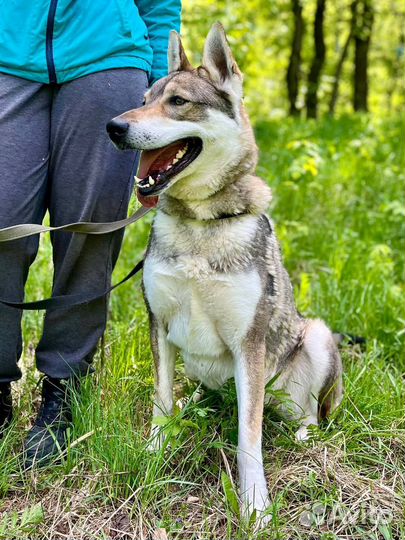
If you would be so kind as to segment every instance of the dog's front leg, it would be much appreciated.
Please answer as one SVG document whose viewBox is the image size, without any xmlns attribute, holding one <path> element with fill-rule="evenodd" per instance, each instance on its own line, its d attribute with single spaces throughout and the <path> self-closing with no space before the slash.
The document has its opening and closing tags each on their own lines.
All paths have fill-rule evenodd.
<svg viewBox="0 0 405 540">
<path fill-rule="evenodd" d="M 261 513 L 265 510 L 269 502 L 266 480 L 264 474 L 262 451 L 262 431 L 264 396 L 264 390 L 265 342 L 245 344 L 239 354 L 235 355 L 235 377 L 238 401 L 238 462 L 240 489 L 242 501 L 242 512 L 247 517 L 256 509 L 259 518 Z"/>
<path fill-rule="evenodd" d="M 164 438 L 162 431 L 154 421 L 157 417 L 170 416 L 173 411 L 173 385 L 175 366 L 176 348 L 167 340 L 167 332 L 163 324 L 152 315 L 150 321 L 151 348 L 153 353 L 155 369 L 155 391 L 153 412 L 152 429 L 151 434 L 152 438 L 150 448 L 156 450 L 161 448 Z"/>
</svg>

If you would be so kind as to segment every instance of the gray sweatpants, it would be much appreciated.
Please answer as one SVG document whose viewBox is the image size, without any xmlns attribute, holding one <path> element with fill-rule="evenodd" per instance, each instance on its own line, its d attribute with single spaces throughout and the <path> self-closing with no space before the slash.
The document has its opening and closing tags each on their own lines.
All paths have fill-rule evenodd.
<svg viewBox="0 0 405 540">
<path fill-rule="evenodd" d="M 147 86 L 147 74 L 143 71 L 131 68 L 98 72 L 62 85 L 45 85 L 0 73 L 0 228 L 20 223 L 41 223 L 45 213 L 49 209 L 51 226 L 77 221 L 113 221 L 126 216 L 137 160 L 137 153 L 117 151 L 106 134 L 106 123 L 118 114 L 141 105 Z M 87 372 L 94 351 L 106 325 L 107 301 L 103 299 L 84 306 L 46 312 L 43 334 L 36 351 L 37 368 L 48 376 L 62 378 Z M 118 256 L 122 239 L 122 232 L 99 236 L 89 236 L 57 232 L 52 235 L 54 271 L 53 294 L 62 295 L 86 292 L 102 292 L 110 282 L 113 268 Z M 38 237 L 0 244 L 0 297 L 22 302 L 24 296 L 24 287 L 29 268 L 37 253 Z M 21 311 L 0 305 L 0 382 L 16 381 L 21 375 L 17 363 L 22 351 Z"/>
</svg>

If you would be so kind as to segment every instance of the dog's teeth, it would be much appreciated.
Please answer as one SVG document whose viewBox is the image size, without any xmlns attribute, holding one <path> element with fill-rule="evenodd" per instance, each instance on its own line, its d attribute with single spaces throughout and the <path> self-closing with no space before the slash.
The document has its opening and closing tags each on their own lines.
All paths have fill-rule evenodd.
<svg viewBox="0 0 405 540">
<path fill-rule="evenodd" d="M 140 178 L 138 178 L 135 174 L 134 179 L 136 184 L 138 184 L 143 180 Z"/>
<path fill-rule="evenodd" d="M 186 146 L 182 148 L 184 149 L 179 150 L 176 155 L 176 158 L 180 159 L 181 158 L 184 156 L 187 150 L 187 144 Z"/>
<path fill-rule="evenodd" d="M 173 165 L 168 165 L 167 168 L 167 170 L 173 167 L 171 166 Z"/>
<path fill-rule="evenodd" d="M 155 183 L 155 180 L 152 178 L 149 179 L 149 183 L 152 187 Z"/>
<path fill-rule="evenodd" d="M 179 160 L 176 158 L 174 158 L 172 162 L 172 164 L 176 164 Z"/>
</svg>

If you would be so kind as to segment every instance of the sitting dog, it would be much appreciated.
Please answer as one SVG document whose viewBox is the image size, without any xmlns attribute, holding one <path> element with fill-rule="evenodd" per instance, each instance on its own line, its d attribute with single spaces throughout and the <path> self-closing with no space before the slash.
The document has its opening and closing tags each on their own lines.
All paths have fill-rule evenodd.
<svg viewBox="0 0 405 540">
<path fill-rule="evenodd" d="M 316 424 L 340 403 L 342 392 L 342 364 L 332 333 L 322 321 L 305 319 L 297 311 L 289 277 L 284 267 L 273 224 L 266 213 L 271 197 L 270 188 L 255 175 L 258 155 L 253 133 L 242 100 L 242 75 L 233 57 L 222 26 L 216 23 L 208 34 L 204 49 L 202 66 L 194 69 L 186 57 L 179 35 L 172 31 L 169 48 L 169 75 L 152 86 L 145 96 L 145 106 L 129 111 L 110 121 L 109 132 L 117 147 L 143 150 L 136 179 L 138 197 L 143 205 L 157 208 L 144 265 L 143 281 L 145 301 L 149 312 L 151 344 L 155 363 L 155 390 L 154 417 L 171 414 L 173 407 L 173 386 L 176 352 L 180 351 L 184 360 L 186 375 L 210 388 L 218 388 L 233 376 L 236 384 L 238 403 L 238 466 L 242 508 L 247 516 L 254 510 L 260 515 L 269 503 L 262 456 L 262 424 L 266 382 L 273 380 L 273 389 L 283 389 L 291 398 L 290 415 L 301 423 L 296 436 L 302 440 L 308 436 L 308 425 Z"/>
</svg>

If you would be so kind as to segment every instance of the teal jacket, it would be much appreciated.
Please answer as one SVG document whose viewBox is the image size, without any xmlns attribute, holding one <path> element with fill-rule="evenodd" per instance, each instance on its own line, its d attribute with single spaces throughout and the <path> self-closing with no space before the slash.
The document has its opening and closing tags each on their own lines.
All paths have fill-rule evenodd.
<svg viewBox="0 0 405 540">
<path fill-rule="evenodd" d="M 115 0 L 7 0 L 0 3 L 0 72 L 6 73 L 42 83 L 63 83 L 82 76 L 106 69 L 134 67 L 147 71 L 151 83 L 167 74 L 167 48 L 170 29 L 180 30 L 181 0 Z"/>
</svg>

